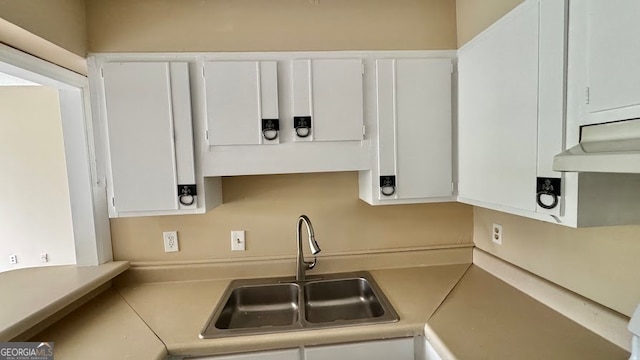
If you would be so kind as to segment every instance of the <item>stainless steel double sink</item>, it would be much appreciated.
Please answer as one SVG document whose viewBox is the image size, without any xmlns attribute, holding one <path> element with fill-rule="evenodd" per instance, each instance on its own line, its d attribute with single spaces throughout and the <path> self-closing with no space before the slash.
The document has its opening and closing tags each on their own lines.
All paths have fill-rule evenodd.
<svg viewBox="0 0 640 360">
<path fill-rule="evenodd" d="M 368 271 L 347 273 L 312 276 L 303 282 L 297 282 L 292 278 L 250 279 L 236 280 L 231 282 L 208 321 L 199 337 L 204 339 L 255 334 L 368 324 L 399 321 L 399 317 Z"/>
</svg>

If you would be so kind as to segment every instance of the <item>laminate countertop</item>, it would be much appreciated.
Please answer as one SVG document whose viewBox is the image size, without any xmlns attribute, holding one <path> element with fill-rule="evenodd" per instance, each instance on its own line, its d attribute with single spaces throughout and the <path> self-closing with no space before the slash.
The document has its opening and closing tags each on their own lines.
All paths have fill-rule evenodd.
<svg viewBox="0 0 640 360">
<path fill-rule="evenodd" d="M 18 269 L 0 273 L 0 328 L 0 341 L 9 341 L 27 331 L 106 283 L 129 268 L 129 263 L 125 261 L 118 261 L 95 266 L 52 266 Z"/>
<path fill-rule="evenodd" d="M 38 340 L 55 341 L 56 359 L 74 359 L 89 356 L 93 359 L 132 358 L 161 359 L 164 355 L 157 342 L 162 343 L 170 355 L 179 356 L 212 355 L 298 347 L 304 345 L 316 345 L 413 336 L 427 333 L 427 337 L 437 335 L 436 347 L 451 359 L 525 359 L 529 358 L 562 359 L 628 359 L 627 352 L 473 265 L 458 264 L 391 269 L 369 270 L 398 313 L 400 320 L 394 323 L 314 330 L 202 340 L 198 335 L 231 280 L 211 280 L 135 283 L 115 289 L 85 305 L 38 336 Z M 90 338 L 101 337 L 103 351 L 97 354 L 91 351 Z M 133 345 L 136 337 L 148 346 Z M 92 320 L 83 324 L 79 319 L 87 319 Z"/>
</svg>

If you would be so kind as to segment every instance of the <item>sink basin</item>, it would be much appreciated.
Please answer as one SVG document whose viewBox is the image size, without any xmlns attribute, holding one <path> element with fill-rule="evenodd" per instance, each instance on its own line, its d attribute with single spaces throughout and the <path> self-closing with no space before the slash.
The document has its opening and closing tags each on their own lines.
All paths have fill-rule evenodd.
<svg viewBox="0 0 640 360">
<path fill-rule="evenodd" d="M 368 272 L 355 272 L 323 275 L 298 283 L 292 278 L 248 279 L 231 281 L 200 335 L 203 339 L 290 331 L 381 323 L 399 321 L 398 315 Z"/>
<path fill-rule="evenodd" d="M 311 323 L 321 323 L 345 320 L 371 319 L 383 316 L 385 311 L 379 299 L 373 291 L 369 282 L 363 278 L 354 278 L 350 279 L 318 281 L 309 283 L 304 286 L 305 312 L 305 319 Z"/>
<path fill-rule="evenodd" d="M 297 322 L 298 318 L 299 288 L 296 284 L 275 284 L 271 285 L 241 286 L 233 290 L 222 308 L 215 324 L 216 329 L 232 329 L 251 328 L 267 326 L 278 326 L 291 325 Z"/>
</svg>

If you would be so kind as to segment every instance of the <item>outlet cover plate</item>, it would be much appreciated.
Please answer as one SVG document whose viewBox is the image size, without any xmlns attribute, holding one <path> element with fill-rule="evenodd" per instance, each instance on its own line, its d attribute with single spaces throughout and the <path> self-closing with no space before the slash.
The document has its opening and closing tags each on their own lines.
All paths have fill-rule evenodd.
<svg viewBox="0 0 640 360">
<path fill-rule="evenodd" d="M 503 236 L 503 232 L 502 225 L 500 224 L 493 223 L 491 237 L 492 235 L 492 240 L 495 244 L 502 245 Z"/>
<path fill-rule="evenodd" d="M 243 230 L 233 230 L 235 231 L 231 231 L 231 250 L 234 251 L 244 251 L 245 249 L 245 231 Z"/>
<path fill-rule="evenodd" d="M 164 247 L 164 251 L 167 252 L 178 252 L 179 250 L 177 231 L 170 231 L 166 232 L 163 232 Z"/>
</svg>

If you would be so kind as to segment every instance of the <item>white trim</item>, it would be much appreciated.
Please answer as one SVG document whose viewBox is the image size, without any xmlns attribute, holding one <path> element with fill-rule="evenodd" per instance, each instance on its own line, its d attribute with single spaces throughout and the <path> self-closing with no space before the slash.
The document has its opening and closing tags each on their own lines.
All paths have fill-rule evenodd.
<svg viewBox="0 0 640 360">
<path fill-rule="evenodd" d="M 76 265 L 98 265 L 112 260 L 112 255 L 109 222 L 106 205 L 106 193 L 104 182 L 98 181 L 94 140 L 94 128 L 92 122 L 89 98 L 89 84 L 86 77 L 4 45 L 0 44 L 0 71 L 15 76 L 59 90 L 60 104 L 69 189 L 76 257 Z"/>
<path fill-rule="evenodd" d="M 573 292 L 526 271 L 477 248 L 473 249 L 473 263 L 498 278 L 572 320 L 627 351 L 631 351 L 631 335 L 627 330 L 629 318 Z"/>
<path fill-rule="evenodd" d="M 87 59 L 96 58 L 98 63 L 113 61 L 191 61 L 195 60 L 210 61 L 223 59 L 228 60 L 280 60 L 285 58 L 290 59 L 305 59 L 313 58 L 336 59 L 360 58 L 365 59 L 382 59 L 387 58 L 392 59 L 400 56 L 404 58 L 455 58 L 458 50 L 376 50 L 368 51 L 364 50 L 362 51 L 298 51 L 276 52 L 177 52 L 155 53 L 90 53 Z"/>
</svg>

